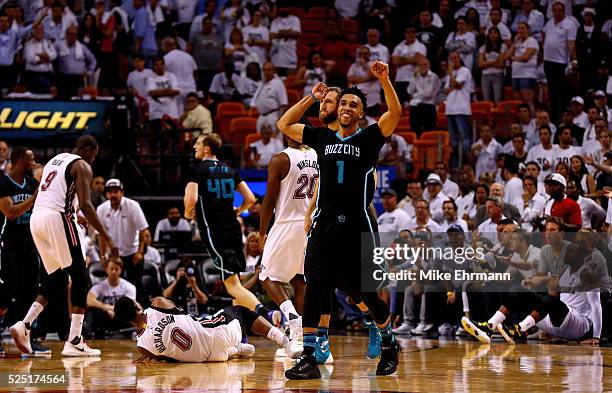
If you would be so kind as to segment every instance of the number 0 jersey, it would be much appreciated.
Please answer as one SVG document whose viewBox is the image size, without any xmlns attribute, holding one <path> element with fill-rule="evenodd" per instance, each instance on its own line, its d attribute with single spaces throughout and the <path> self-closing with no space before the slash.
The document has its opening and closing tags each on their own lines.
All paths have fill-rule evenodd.
<svg viewBox="0 0 612 393">
<path fill-rule="evenodd" d="M 243 181 L 239 174 L 233 169 L 227 165 L 217 160 L 204 160 L 201 162 L 197 163 L 191 167 L 188 175 L 187 182 L 194 182 L 198 184 L 198 192 L 199 196 L 196 208 L 199 221 L 204 220 L 210 224 L 210 222 L 219 223 L 227 223 L 227 220 L 236 221 L 236 217 L 233 204 L 234 200 L 234 192 L 237 186 Z"/>
<path fill-rule="evenodd" d="M 309 126 L 304 127 L 302 142 L 316 150 L 320 172 L 319 183 L 319 194 L 317 202 L 317 206 L 320 211 L 320 218 L 343 215 L 349 218 L 364 217 L 368 215 L 367 208 L 373 199 L 374 191 L 374 171 L 379 153 L 386 140 L 377 124 L 373 124 L 364 129 L 360 129 L 355 133 L 345 138 L 341 138 L 338 134 L 327 128 L 316 128 Z"/>
<path fill-rule="evenodd" d="M 311 198 L 313 197 L 315 185 L 318 174 L 317 153 L 312 149 L 302 149 L 289 147 L 280 152 L 285 154 L 289 157 L 290 163 L 289 171 L 281 183 L 279 192 L 275 207 L 275 223 L 281 223 L 295 221 L 303 221 Z"/>
<path fill-rule="evenodd" d="M 52 158 L 44 167 L 39 188 L 37 197 L 33 208 L 33 212 L 43 209 L 49 209 L 69 215 L 75 213 L 75 205 L 76 187 L 75 180 L 70 174 L 70 167 L 76 161 L 82 158 L 77 155 L 69 153 L 61 153 Z"/>
</svg>

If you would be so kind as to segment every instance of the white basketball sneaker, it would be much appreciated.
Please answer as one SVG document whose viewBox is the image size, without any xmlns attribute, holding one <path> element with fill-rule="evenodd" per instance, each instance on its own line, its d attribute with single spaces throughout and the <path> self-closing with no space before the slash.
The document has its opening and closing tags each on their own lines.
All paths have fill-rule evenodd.
<svg viewBox="0 0 612 393">
<path fill-rule="evenodd" d="M 72 341 L 74 342 L 66 341 L 62 352 L 62 356 L 80 357 L 93 356 L 100 356 L 102 352 L 98 349 L 93 349 L 88 346 L 84 341 L 82 337 L 77 337 Z M 78 341 L 75 344 L 74 341 Z"/>
<path fill-rule="evenodd" d="M 244 359 L 253 357 L 255 353 L 255 348 L 253 345 L 244 343 L 240 343 L 237 347 L 239 351 L 237 355 L 237 357 Z"/>
<path fill-rule="evenodd" d="M 30 329 L 28 329 L 23 321 L 19 321 L 9 328 L 10 333 L 16 345 L 21 352 L 27 354 L 32 354 L 32 349 L 30 339 Z"/>
<path fill-rule="evenodd" d="M 293 359 L 296 359 L 300 357 L 304 349 L 303 340 L 302 317 L 298 317 L 288 321 L 290 333 L 288 346 L 286 348 L 287 356 Z"/>
</svg>

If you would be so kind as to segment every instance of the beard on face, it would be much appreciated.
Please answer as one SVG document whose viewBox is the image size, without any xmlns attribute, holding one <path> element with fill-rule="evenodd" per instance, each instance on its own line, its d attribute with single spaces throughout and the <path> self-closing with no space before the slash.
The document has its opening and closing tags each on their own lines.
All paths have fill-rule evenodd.
<svg viewBox="0 0 612 393">
<path fill-rule="evenodd" d="M 336 111 L 334 111 L 329 113 L 321 119 L 324 124 L 329 124 L 335 121 L 338 117 L 338 115 Z"/>
</svg>

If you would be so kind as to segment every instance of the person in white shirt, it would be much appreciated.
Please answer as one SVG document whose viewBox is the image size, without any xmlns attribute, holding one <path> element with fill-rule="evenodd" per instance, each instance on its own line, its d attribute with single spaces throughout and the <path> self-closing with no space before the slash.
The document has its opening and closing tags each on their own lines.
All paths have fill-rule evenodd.
<svg viewBox="0 0 612 393">
<path fill-rule="evenodd" d="M 166 72 L 164 58 L 159 57 L 154 60 L 153 74 L 147 78 L 147 85 L 149 109 L 149 120 L 160 120 L 166 115 L 176 120 L 179 117 L 178 104 L 178 97 L 180 93 L 176 76 L 170 72 Z"/>
<path fill-rule="evenodd" d="M 553 150 L 556 162 L 555 163 L 555 167 L 559 162 L 563 162 L 569 166 L 571 161 L 572 156 L 581 154 L 580 148 L 571 145 L 572 141 L 572 131 L 570 126 L 565 126 L 560 129 L 559 134 L 559 144 L 554 146 Z"/>
<path fill-rule="evenodd" d="M 481 175 L 488 172 L 493 173 L 497 170 L 497 165 L 496 163 L 498 154 L 502 153 L 502 146 L 492 135 L 491 127 L 487 124 L 482 124 L 479 128 L 480 139 L 475 142 L 471 147 L 471 152 L 474 157 L 476 162 L 475 167 L 475 174 L 478 179 Z"/>
<path fill-rule="evenodd" d="M 442 183 L 442 191 L 446 196 L 450 198 L 455 199 L 459 196 L 459 186 L 448 177 L 448 167 L 443 161 L 439 161 L 434 164 L 434 173 L 438 175 Z M 424 195 L 425 199 L 429 200 L 430 196 L 428 190 L 425 190 Z"/>
<path fill-rule="evenodd" d="M 539 109 L 536 113 L 536 124 L 538 128 L 545 125 L 549 127 L 551 134 L 551 138 L 553 145 L 557 140 L 557 134 L 556 136 L 557 129 L 556 125 L 551 122 L 549 114 L 547 111 Z"/>
<path fill-rule="evenodd" d="M 334 5 L 339 15 L 343 18 L 355 18 L 358 14 L 360 6 L 360 1 L 350 0 L 335 0 Z"/>
<path fill-rule="evenodd" d="M 545 125 L 539 127 L 539 135 L 540 143 L 529 149 L 526 160 L 527 162 L 536 161 L 540 168 L 539 180 L 541 181 L 552 172 L 556 163 L 555 150 L 555 145 L 552 144 L 552 140 L 551 131 L 549 127 Z"/>
<path fill-rule="evenodd" d="M 419 59 L 427 56 L 427 48 L 416 39 L 416 30 L 413 26 L 409 26 L 404 31 L 405 40 L 398 44 L 394 49 L 392 53 L 392 64 L 396 66 L 397 70 L 394 82 L 400 103 L 408 102 L 407 89 L 414 76 L 414 69 Z"/>
<path fill-rule="evenodd" d="M 246 96 L 246 86 L 245 79 L 235 72 L 235 67 L 233 62 L 229 61 L 223 61 L 223 71 L 214 75 L 208 93 L 216 105 L 220 102 L 234 101 L 239 102 Z"/>
<path fill-rule="evenodd" d="M 525 103 L 518 105 L 518 114 L 519 122 L 522 132 L 529 143 L 529 145 L 533 146 L 539 142 L 539 137 L 538 128 L 535 119 L 532 118 L 531 114 L 531 110 L 529 105 Z"/>
<path fill-rule="evenodd" d="M 598 109 L 599 116 L 603 117 L 607 120 L 609 129 L 612 129 L 612 109 L 607 106 L 607 97 L 605 92 L 601 90 L 597 90 L 592 94 L 593 100 L 593 105 Z"/>
<path fill-rule="evenodd" d="M 542 216 L 543 214 L 546 203 L 546 199 L 538 192 L 538 181 L 536 177 L 526 175 L 523 179 L 523 189 L 524 191 L 522 195 L 523 207 L 521 215 L 522 224 L 521 224 L 524 229 L 531 232 L 535 230 L 534 222 L 537 218 Z"/>
<path fill-rule="evenodd" d="M 611 150 L 612 136 L 610 132 L 605 124 L 605 120 L 601 119 L 598 132 L 599 136 L 597 144 L 593 143 L 583 147 L 583 152 L 585 161 L 590 158 L 594 163 L 602 164 L 610 150 Z M 590 166 L 589 171 L 593 176 L 597 177 L 598 173 L 598 169 L 594 166 Z"/>
<path fill-rule="evenodd" d="M 467 25 L 465 17 L 458 17 L 456 23 L 456 30 L 448 35 L 445 44 L 445 48 L 450 52 L 458 52 L 463 63 L 469 72 L 473 71 L 474 54 L 474 50 L 477 46 L 475 34 L 467 30 Z M 470 90 L 471 92 L 471 85 Z"/>
<path fill-rule="evenodd" d="M 523 206 L 522 200 L 523 190 L 523 183 L 518 175 L 519 170 L 519 166 L 517 161 L 511 157 L 509 157 L 504 160 L 504 166 L 502 170 L 502 174 L 506 182 L 504 186 L 504 202 L 515 206 L 521 213 Z"/>
<path fill-rule="evenodd" d="M 486 206 L 486 210 L 489 218 L 481 223 L 477 229 L 479 236 L 490 239 L 493 243 L 497 243 L 497 223 L 502 220 L 506 218 L 503 214 L 503 209 L 504 203 L 501 197 L 491 196 L 487 198 Z"/>
<path fill-rule="evenodd" d="M 253 13 L 250 24 L 242 29 L 244 36 L 245 43 L 250 46 L 251 51 L 255 53 L 258 57 L 260 66 L 263 66 L 264 63 L 268 61 L 268 49 L 270 45 L 270 32 L 268 28 L 260 23 L 263 16 L 262 12 L 258 10 Z"/>
<path fill-rule="evenodd" d="M 380 32 L 374 28 L 369 28 L 366 35 L 367 39 L 367 43 L 364 45 L 368 48 L 370 52 L 370 59 L 374 61 L 375 60 L 380 60 L 385 63 L 389 63 L 389 49 L 384 45 L 380 43 Z M 356 59 L 360 58 L 359 57 L 359 47 L 356 52 Z"/>
<path fill-rule="evenodd" d="M 127 86 L 135 97 L 142 99 L 146 99 L 148 95 L 147 81 L 149 77 L 153 75 L 153 71 L 145 67 L 145 61 L 143 56 L 139 54 L 134 54 L 132 57 L 132 65 L 134 69 L 128 75 L 127 82 Z"/>
<path fill-rule="evenodd" d="M 195 73 L 197 69 L 195 61 L 189 53 L 178 49 L 176 39 L 172 37 L 166 37 L 161 44 L 166 54 L 164 56 L 165 67 L 167 72 L 171 73 L 176 77 L 178 89 L 180 93 L 176 101 L 178 109 L 178 113 L 182 113 L 184 109 L 184 102 L 188 93 L 196 91 Z"/>
<path fill-rule="evenodd" d="M 457 210 L 458 208 L 456 203 L 452 198 L 443 202 L 443 210 L 444 220 L 440 223 L 440 227 L 442 232 L 446 232 L 452 225 L 456 225 L 460 226 L 462 230 L 466 233 L 468 233 L 468 226 L 466 221 L 458 217 Z"/>
<path fill-rule="evenodd" d="M 576 96 L 571 99 L 571 105 L 573 117 L 573 123 L 582 128 L 586 130 L 586 129 L 589 124 L 588 114 L 584 112 L 584 100 L 581 96 Z M 583 141 L 584 143 L 584 138 Z"/>
<path fill-rule="evenodd" d="M 535 161 L 528 161 L 526 164 L 525 176 L 530 176 L 537 180 L 537 193 L 542 196 L 546 200 L 548 200 L 550 196 L 546 192 L 544 185 L 544 181 L 547 176 L 541 177 L 541 169 L 539 164 Z"/>
<path fill-rule="evenodd" d="M 460 190 L 460 194 L 455 200 L 457 207 L 457 216 L 464 219 L 464 214 L 466 214 L 471 208 L 474 203 L 475 189 L 474 170 L 465 171 L 461 171 L 458 175 L 458 185 Z"/>
<path fill-rule="evenodd" d="M 116 331 L 130 326 L 115 319 L 114 306 L 117 300 L 124 296 L 126 296 L 133 300 L 136 300 L 136 288 L 132 283 L 120 277 L 123 269 L 123 263 L 121 259 L 114 259 L 107 262 L 105 268 L 107 276 L 105 280 L 94 285 L 89 291 L 87 297 L 87 310 L 85 318 L 86 331 L 95 336 L 103 336 L 112 331 Z"/>
<path fill-rule="evenodd" d="M 478 65 L 482 71 L 481 86 L 484 100 L 488 101 L 492 101 L 496 104 L 503 99 L 504 81 L 504 70 L 505 66 L 503 57 L 507 49 L 507 45 L 502 42 L 502 38 L 497 27 L 492 27 L 488 29 L 485 45 L 481 46 L 479 50 Z"/>
<path fill-rule="evenodd" d="M 223 23 L 222 34 L 226 42 L 229 39 L 232 29 L 236 28 L 240 29 L 248 24 L 251 17 L 249 10 L 244 7 L 241 0 L 228 0 L 219 14 L 220 19 Z"/>
<path fill-rule="evenodd" d="M 511 60 L 512 74 L 512 86 L 515 99 L 521 100 L 529 104 L 530 109 L 534 104 L 535 87 L 537 86 L 536 74 L 539 45 L 535 38 L 531 37 L 527 22 L 522 21 L 517 24 L 517 34 L 512 44 L 503 57 L 507 60 Z"/>
<path fill-rule="evenodd" d="M 409 85 L 407 93 L 410 97 L 410 122 L 411 130 L 419 135 L 423 131 L 435 129 L 437 119 L 436 104 L 436 99 L 441 87 L 441 82 L 437 75 L 431 71 L 429 58 L 424 57 L 420 57 L 417 62 L 417 68 L 412 81 Z"/>
<path fill-rule="evenodd" d="M 53 70 L 53 62 L 58 56 L 56 49 L 52 42 L 44 38 L 45 33 L 43 24 L 38 24 L 32 28 L 32 38 L 25 43 L 23 54 L 25 62 L 25 67 L 28 92 L 36 93 L 50 93 L 51 82 Z"/>
<path fill-rule="evenodd" d="M 552 4 L 552 8 L 553 18 L 548 21 L 543 29 L 544 41 L 543 49 L 544 51 L 544 69 L 549 90 L 549 94 L 551 113 L 551 117 L 556 121 L 559 117 L 562 110 L 569 100 L 568 93 L 571 90 L 566 75 L 566 69 L 571 59 L 575 61 L 573 65 L 578 66 L 577 61 L 575 42 L 576 38 L 577 30 L 576 26 L 566 16 L 566 8 L 563 2 L 559 0 L 555 0 Z"/>
<path fill-rule="evenodd" d="M 54 1 L 51 6 L 51 11 L 49 15 L 47 15 L 43 22 L 46 38 L 55 44 L 59 43 L 65 39 L 65 33 L 68 27 L 73 26 L 78 26 L 77 21 L 73 14 L 68 16 L 65 12 L 65 5 L 58 1 Z"/>
<path fill-rule="evenodd" d="M 381 234 L 381 246 L 386 247 L 390 245 L 400 232 L 408 228 L 410 217 L 406 212 L 398 207 L 397 193 L 392 189 L 386 189 L 381 192 L 382 201 L 382 205 L 385 212 L 380 215 L 377 220 L 379 233 Z"/>
<path fill-rule="evenodd" d="M 293 15 L 289 15 L 288 8 L 280 8 L 278 15 L 272 22 L 270 26 L 270 37 L 272 42 L 269 55 L 271 61 L 278 69 L 280 75 L 287 75 L 288 72 L 296 69 L 298 65 L 297 46 L 297 41 L 301 32 L 301 24 L 299 18 Z"/>
<path fill-rule="evenodd" d="M 444 220 L 443 210 L 442 208 L 443 202 L 450 198 L 442 192 L 442 182 L 440 176 L 435 173 L 429 174 L 425 183 L 427 191 L 429 195 L 429 210 L 431 214 L 431 218 L 439 224 Z"/>
<path fill-rule="evenodd" d="M 491 8 L 491 4 L 489 0 L 470 0 L 465 2 L 461 8 L 454 15 L 456 19 L 461 16 L 465 16 L 468 10 L 472 8 L 476 10 L 478 14 L 481 25 L 484 25 L 488 18 Z"/>
<path fill-rule="evenodd" d="M 365 110 L 366 114 L 370 116 L 379 116 L 381 100 L 381 86 L 376 77 L 370 72 L 371 64 L 371 54 L 367 46 L 361 46 L 358 50 L 358 56 L 357 61 L 350 66 L 347 73 L 347 79 L 350 85 L 348 86 L 357 86 L 360 90 L 366 94 L 368 98 L 367 102 L 368 106 Z"/>
<path fill-rule="evenodd" d="M 250 164 L 256 168 L 267 167 L 269 162 L 273 157 L 284 149 L 283 144 L 279 138 L 275 138 L 273 133 L 269 125 L 265 125 L 260 132 L 262 138 L 256 141 L 249 146 L 251 151 L 250 160 Z"/>
<path fill-rule="evenodd" d="M 397 176 L 401 177 L 405 176 L 407 166 L 412 160 L 411 153 L 413 149 L 413 145 L 408 145 L 406 141 L 403 137 L 393 134 L 385 140 L 386 141 L 379 153 L 378 165 L 395 167 L 397 172 Z"/>
<path fill-rule="evenodd" d="M 146 229 L 144 236 L 144 263 L 148 263 L 153 264 L 158 269 L 162 261 L 161 256 L 159 252 L 155 247 L 151 246 L 152 238 L 150 231 Z"/>
<path fill-rule="evenodd" d="M 512 35 L 509 28 L 502 21 L 502 12 L 500 8 L 492 8 L 489 13 L 489 18 L 486 24 L 485 34 L 489 35 L 488 34 L 489 30 L 493 27 L 497 28 L 500 34 L 502 40 L 505 45 L 510 46 L 512 41 L 511 42 Z"/>
<path fill-rule="evenodd" d="M 415 215 L 415 206 L 417 201 L 423 198 L 424 190 L 420 180 L 416 179 L 408 179 L 406 191 L 406 196 L 399 202 L 398 206 L 402 209 L 406 211 L 411 218 Z"/>
<path fill-rule="evenodd" d="M 522 0 L 522 10 L 516 14 L 514 21 L 510 27 L 513 32 L 518 32 L 518 26 L 520 22 L 524 22 L 527 24 L 530 34 L 536 41 L 540 42 L 542 38 L 541 32 L 544 26 L 545 20 L 544 15 L 539 10 L 535 9 L 535 0 Z"/>
<path fill-rule="evenodd" d="M 143 211 L 138 202 L 124 196 L 123 184 L 117 179 L 109 179 L 105 186 L 107 201 L 98 206 L 97 213 L 103 225 L 115 241 L 119 250 L 119 254 L 123 261 L 128 281 L 135 285 L 137 290 L 137 298 L 140 304 L 145 305 L 149 303 L 148 294 L 144 287 L 142 280 L 144 253 L 144 233 L 149 227 Z M 107 246 L 102 239 L 99 239 L 101 262 L 106 264 L 106 250 Z"/>
<path fill-rule="evenodd" d="M 287 91 L 283 82 L 276 74 L 276 66 L 271 62 L 267 62 L 263 68 L 263 79 L 259 84 L 259 86 L 251 101 L 251 106 L 256 107 L 260 114 L 257 119 L 256 128 L 259 133 L 265 126 L 274 131 L 276 136 L 277 130 L 276 123 L 280 117 L 286 110 L 288 103 Z"/>
<path fill-rule="evenodd" d="M 161 232 L 180 231 L 191 232 L 191 226 L 187 220 L 181 217 L 180 210 L 176 207 L 171 207 L 167 213 L 167 217 L 159 221 L 156 226 L 155 231 L 154 239 L 156 242 L 159 241 L 160 235 Z"/>
<path fill-rule="evenodd" d="M 430 232 L 435 233 L 441 233 L 440 225 L 435 221 L 431 217 L 429 209 L 429 204 L 426 200 L 422 199 L 418 199 L 415 204 L 415 214 L 413 218 L 411 218 L 406 229 L 413 231 L 422 228 L 427 228 Z"/>
<path fill-rule="evenodd" d="M 582 228 L 591 229 L 594 221 L 597 227 L 604 223 L 606 216 L 606 211 L 592 199 L 581 196 L 583 189 L 580 184 L 573 180 L 568 180 L 566 191 L 567 197 L 575 201 L 579 204 L 581 213 L 582 223 Z"/>
<path fill-rule="evenodd" d="M 192 131 L 192 136 L 196 137 L 202 134 L 209 134 L 213 132 L 212 119 L 210 111 L 200 103 L 197 93 L 191 92 L 187 94 L 185 101 L 185 112 L 179 117 L 178 121 L 184 128 L 191 129 L 196 129 L 196 131 Z"/>
<path fill-rule="evenodd" d="M 448 118 L 448 123 L 451 143 L 454 153 L 451 159 L 451 167 L 456 168 L 460 166 L 463 162 L 467 162 L 469 150 L 472 144 L 471 135 L 472 134 L 469 122 L 469 118 L 471 114 L 470 96 L 473 83 L 471 72 L 468 68 L 462 66 L 459 52 L 454 51 L 449 54 L 449 79 L 445 86 L 445 92 L 447 96 L 445 111 Z"/>
</svg>

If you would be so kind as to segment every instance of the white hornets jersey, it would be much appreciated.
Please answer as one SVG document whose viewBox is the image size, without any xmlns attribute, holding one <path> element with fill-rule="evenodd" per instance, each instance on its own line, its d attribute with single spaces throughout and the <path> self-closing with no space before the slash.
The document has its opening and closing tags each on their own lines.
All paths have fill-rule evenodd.
<svg viewBox="0 0 612 393">
<path fill-rule="evenodd" d="M 144 311 L 147 317 L 147 325 L 145 329 L 137 338 L 137 346 L 145 349 L 156 356 L 165 356 L 183 362 L 224 361 L 229 359 L 229 348 L 237 346 L 241 342 L 242 336 L 239 320 L 233 320 L 226 324 L 219 325 L 215 327 L 205 327 L 200 320 L 189 315 L 168 313 L 159 311 L 153 308 L 149 308 Z"/>
<path fill-rule="evenodd" d="M 74 202 L 76 194 L 76 183 L 69 172 L 70 164 L 82 158 L 77 155 L 69 153 L 61 153 L 54 157 L 45 165 L 41 179 L 36 200 L 34 205 L 33 212 L 43 209 L 50 209 L 61 213 L 65 213 L 69 215 L 75 212 Z"/>
<path fill-rule="evenodd" d="M 304 220 L 305 216 L 310 200 L 313 196 L 315 188 L 315 184 L 319 176 L 317 159 L 317 155 L 314 149 L 307 148 L 301 149 L 289 147 L 282 151 L 289 157 L 290 163 L 290 168 L 285 178 L 281 181 L 281 185 L 275 208 L 275 224 L 279 223 Z"/>
</svg>

